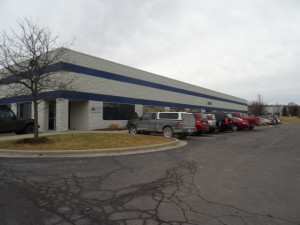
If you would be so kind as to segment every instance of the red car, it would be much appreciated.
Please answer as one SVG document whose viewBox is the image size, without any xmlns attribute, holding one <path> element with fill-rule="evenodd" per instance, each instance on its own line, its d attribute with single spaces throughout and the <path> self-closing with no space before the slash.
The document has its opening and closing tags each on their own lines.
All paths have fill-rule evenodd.
<svg viewBox="0 0 300 225">
<path fill-rule="evenodd" d="M 233 123 L 232 130 L 235 131 L 245 129 L 250 129 L 250 126 L 249 121 L 241 119 L 242 118 L 233 117 Z"/>
<path fill-rule="evenodd" d="M 260 119 L 258 118 L 252 117 L 254 118 L 250 117 L 242 117 L 241 113 L 231 112 L 230 113 L 233 117 L 237 117 L 248 121 L 250 125 L 250 128 L 248 129 L 253 129 L 255 125 L 256 126 L 260 126 Z"/>
<path fill-rule="evenodd" d="M 199 135 L 206 132 L 209 132 L 209 127 L 206 115 L 205 114 L 197 113 L 193 113 L 194 116 L 196 120 L 195 125 L 197 130 L 196 134 Z"/>
</svg>

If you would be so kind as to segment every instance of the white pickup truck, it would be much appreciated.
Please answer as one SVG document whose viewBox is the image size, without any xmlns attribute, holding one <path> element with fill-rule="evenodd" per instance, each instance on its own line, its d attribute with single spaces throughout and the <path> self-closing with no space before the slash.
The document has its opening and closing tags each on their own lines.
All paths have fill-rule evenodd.
<svg viewBox="0 0 300 225">
<path fill-rule="evenodd" d="M 131 120 L 128 121 L 127 128 L 130 134 L 138 134 L 136 133 L 150 134 L 151 132 L 158 133 L 162 133 L 166 137 L 173 137 L 174 134 L 177 134 L 181 138 L 185 138 L 189 134 L 191 134 L 197 131 L 195 125 L 195 119 L 192 113 L 180 112 L 147 112 L 141 117 L 137 119 Z"/>
</svg>

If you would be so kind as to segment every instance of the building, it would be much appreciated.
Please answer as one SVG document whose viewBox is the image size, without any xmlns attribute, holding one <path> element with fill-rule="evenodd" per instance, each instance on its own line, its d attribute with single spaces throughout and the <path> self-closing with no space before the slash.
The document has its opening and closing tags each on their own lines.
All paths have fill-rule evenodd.
<svg viewBox="0 0 300 225">
<path fill-rule="evenodd" d="M 282 116 L 283 109 L 284 105 L 280 105 L 276 104 L 278 105 L 267 105 L 265 106 L 265 110 L 267 115 L 277 115 Z M 287 109 L 288 111 L 288 108 Z"/>
<path fill-rule="evenodd" d="M 243 99 L 207 89 L 137 69 L 88 55 L 71 50 L 68 50 L 70 61 L 75 63 L 69 64 L 68 71 L 65 76 L 74 77 L 74 82 L 75 90 L 66 92 L 54 99 L 47 100 L 39 104 L 39 123 L 41 132 L 51 130 L 61 131 L 74 130 L 91 130 L 107 128 L 110 124 L 117 124 L 121 127 L 125 126 L 127 122 L 135 112 L 140 116 L 146 111 L 186 111 L 190 112 L 209 111 L 231 111 L 247 113 L 247 101 Z M 17 97 L 6 98 L 0 97 L 0 104 L 9 104 L 14 111 L 20 116 L 32 117 L 32 104 L 16 96 Z M 46 99 L 47 93 L 44 94 Z"/>
</svg>

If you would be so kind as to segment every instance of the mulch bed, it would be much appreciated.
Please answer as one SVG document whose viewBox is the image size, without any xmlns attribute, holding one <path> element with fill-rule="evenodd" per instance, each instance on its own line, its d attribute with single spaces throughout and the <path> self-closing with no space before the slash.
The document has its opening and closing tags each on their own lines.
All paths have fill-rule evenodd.
<svg viewBox="0 0 300 225">
<path fill-rule="evenodd" d="M 38 138 L 26 138 L 16 141 L 15 144 L 29 144 L 33 145 L 38 144 L 49 144 L 53 143 L 53 141 L 45 137 L 40 137 Z"/>
</svg>

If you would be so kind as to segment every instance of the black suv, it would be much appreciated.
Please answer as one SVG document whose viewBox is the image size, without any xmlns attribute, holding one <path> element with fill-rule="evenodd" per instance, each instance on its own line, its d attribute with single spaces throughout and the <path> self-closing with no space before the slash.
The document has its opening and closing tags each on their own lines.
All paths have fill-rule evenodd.
<svg viewBox="0 0 300 225">
<path fill-rule="evenodd" d="M 34 127 L 34 120 L 30 119 L 17 118 L 17 117 L 12 110 L 5 106 L 0 106 L 0 133 L 14 132 L 17 134 L 24 134 L 33 133 Z"/>
<path fill-rule="evenodd" d="M 228 129 L 232 130 L 233 125 L 233 118 L 231 114 L 222 112 L 211 112 L 211 114 L 214 114 L 216 119 L 216 124 L 218 132 L 219 131 L 224 131 Z"/>
</svg>

